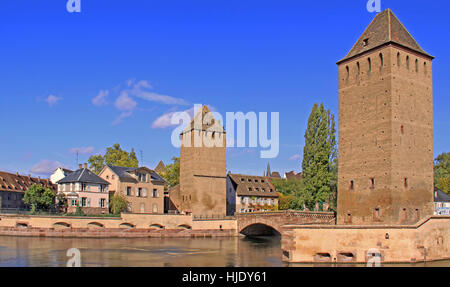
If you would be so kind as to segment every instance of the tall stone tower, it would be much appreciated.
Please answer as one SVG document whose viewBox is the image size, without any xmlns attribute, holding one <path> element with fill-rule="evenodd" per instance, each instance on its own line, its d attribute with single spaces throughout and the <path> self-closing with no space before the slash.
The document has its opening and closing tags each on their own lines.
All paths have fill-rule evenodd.
<svg viewBox="0 0 450 287">
<path fill-rule="evenodd" d="M 217 217 L 226 215 L 226 138 L 224 129 L 221 123 L 215 121 L 207 106 L 202 106 L 201 110 L 198 111 L 189 125 L 185 128 L 181 134 L 181 139 L 182 143 L 180 151 L 180 192 L 181 210 L 191 214 L 195 217 Z"/>
<path fill-rule="evenodd" d="M 338 181 L 338 224 L 412 224 L 425 217 L 433 214 L 433 150 L 432 57 L 422 49 L 392 12 L 388 9 L 378 14 L 353 47 L 346 57 L 338 62 L 339 84 L 339 158 Z"/>
</svg>

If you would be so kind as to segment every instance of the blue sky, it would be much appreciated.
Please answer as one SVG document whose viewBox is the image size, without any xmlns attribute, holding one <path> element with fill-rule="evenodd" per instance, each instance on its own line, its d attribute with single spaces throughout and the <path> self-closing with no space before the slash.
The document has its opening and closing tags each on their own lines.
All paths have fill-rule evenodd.
<svg viewBox="0 0 450 287">
<path fill-rule="evenodd" d="M 167 113 L 189 109 L 196 103 L 212 105 L 218 112 L 280 112 L 280 151 L 278 157 L 270 159 L 271 169 L 281 171 L 300 170 L 304 131 L 309 113 L 314 102 L 322 102 L 337 116 L 338 106 L 337 61 L 345 56 L 375 15 L 366 10 L 366 1 L 204 0 L 131 0 L 123 1 L 81 0 L 82 13 L 67 13 L 65 0 L 40 1 L 4 0 L 0 4 L 0 33 L 1 37 L 0 86 L 1 125 L 0 140 L 0 169 L 20 173 L 43 174 L 57 164 L 73 168 L 77 165 L 74 149 L 80 150 L 80 162 L 86 162 L 89 156 L 100 152 L 118 141 L 125 149 L 143 150 L 144 164 L 152 168 L 161 160 L 167 163 L 179 150 L 171 146 L 170 138 L 173 128 L 155 124 L 156 120 Z M 450 51 L 449 1 L 416 1 L 381 0 L 382 9 L 391 8 L 424 50 L 436 57 L 433 66 L 434 88 L 434 154 L 449 151 L 450 139 L 450 96 Z M 230 148 L 227 152 L 227 169 L 235 172 L 261 175 L 269 160 L 259 158 L 259 148 Z"/>
</svg>

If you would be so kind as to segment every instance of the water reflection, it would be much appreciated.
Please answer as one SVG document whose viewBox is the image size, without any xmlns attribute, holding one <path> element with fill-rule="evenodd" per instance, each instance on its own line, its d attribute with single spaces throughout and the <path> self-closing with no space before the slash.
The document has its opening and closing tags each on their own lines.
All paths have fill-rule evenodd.
<svg viewBox="0 0 450 287">
<path fill-rule="evenodd" d="M 57 266 L 64 267 L 69 258 L 65 255 L 69 248 L 78 248 L 81 252 L 81 265 L 89 267 L 104 266 L 122 266 L 139 267 L 143 266 L 156 267 L 166 266 L 181 267 L 221 266 L 232 267 L 247 267 L 255 266 L 260 267 L 281 266 L 304 267 L 364 267 L 364 264 L 286 264 L 281 261 L 282 255 L 280 237 L 250 237 L 228 238 L 175 238 L 121 239 L 46 238 L 38 237 L 18 237 L 0 236 L 0 266 Z M 450 266 L 450 260 L 412 264 L 389 264 L 384 266 L 412 267 L 433 266 Z"/>
<path fill-rule="evenodd" d="M 69 248 L 78 248 L 81 253 L 81 266 L 193 266 L 284 266 L 281 260 L 281 253 L 280 238 L 275 237 L 225 238 L 190 238 L 106 239 L 60 238 L 17 237 L 1 236 L 0 241 L 0 266 L 65 266 L 68 259 L 65 254 Z"/>
</svg>

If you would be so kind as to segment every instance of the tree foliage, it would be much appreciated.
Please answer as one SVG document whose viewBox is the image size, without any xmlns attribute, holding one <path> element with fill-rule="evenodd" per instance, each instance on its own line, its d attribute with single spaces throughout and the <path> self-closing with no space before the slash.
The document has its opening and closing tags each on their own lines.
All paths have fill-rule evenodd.
<svg viewBox="0 0 450 287">
<path fill-rule="evenodd" d="M 434 177 L 435 187 L 439 189 L 448 194 L 450 194 L 450 152 L 446 152 L 448 153 L 443 153 L 437 156 L 435 160 L 434 169 Z"/>
<path fill-rule="evenodd" d="M 25 193 L 23 199 L 24 203 L 31 206 L 31 211 L 33 213 L 39 210 L 46 210 L 50 208 L 54 204 L 55 200 L 55 193 L 50 189 L 38 184 L 33 184 Z"/>
<path fill-rule="evenodd" d="M 320 106 L 316 103 L 313 107 L 308 120 L 308 124 L 305 133 L 305 145 L 303 151 L 302 171 L 304 188 L 301 193 L 296 196 L 296 207 L 299 208 L 305 207 L 309 209 L 313 209 L 316 203 L 321 204 L 325 202 L 329 202 L 331 207 L 335 207 L 335 196 L 337 187 L 337 146 L 335 137 L 336 133 L 334 115 L 321 104 Z"/>
<path fill-rule="evenodd" d="M 121 148 L 120 144 L 116 143 L 112 147 L 108 147 L 104 156 L 100 155 L 94 155 L 90 157 L 88 161 L 90 165 L 91 170 L 98 174 L 102 170 L 105 165 L 111 165 L 127 167 L 138 167 L 139 163 L 135 152 L 133 147 L 129 153 Z"/>
<path fill-rule="evenodd" d="M 66 195 L 62 192 L 61 192 L 56 195 L 56 202 L 59 209 L 66 209 L 68 206 L 68 201 Z"/>
<path fill-rule="evenodd" d="M 166 180 L 167 184 L 167 187 L 170 188 L 175 186 L 179 184 L 180 170 L 180 158 L 178 157 L 173 157 L 172 159 L 173 163 L 167 165 L 165 171 L 160 175 Z"/>
<path fill-rule="evenodd" d="M 128 202 L 124 195 L 116 193 L 110 198 L 109 207 L 110 205 L 110 212 L 114 214 L 119 214 L 127 210 L 128 206 Z"/>
</svg>

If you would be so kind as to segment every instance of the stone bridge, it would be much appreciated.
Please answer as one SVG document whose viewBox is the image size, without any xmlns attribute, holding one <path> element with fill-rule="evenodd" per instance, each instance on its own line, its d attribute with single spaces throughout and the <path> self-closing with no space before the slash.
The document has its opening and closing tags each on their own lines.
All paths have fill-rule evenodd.
<svg viewBox="0 0 450 287">
<path fill-rule="evenodd" d="M 317 224 L 335 224 L 335 214 L 332 212 L 321 212 L 299 211 L 292 211 L 287 211 L 268 212 L 254 213 L 240 213 L 236 214 L 238 232 L 244 235 L 276 235 L 281 234 L 281 226 L 288 224 L 308 225 Z"/>
</svg>

